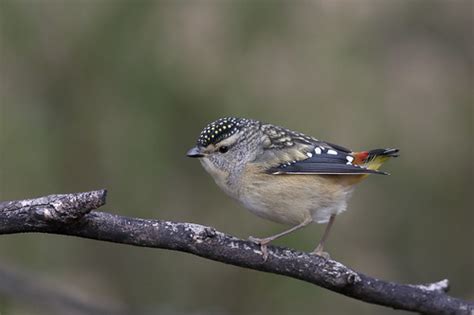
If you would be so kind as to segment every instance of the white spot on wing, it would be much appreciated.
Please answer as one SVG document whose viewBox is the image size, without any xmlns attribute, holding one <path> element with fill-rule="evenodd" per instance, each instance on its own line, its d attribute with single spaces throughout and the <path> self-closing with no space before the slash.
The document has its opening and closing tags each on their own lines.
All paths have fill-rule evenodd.
<svg viewBox="0 0 474 315">
<path fill-rule="evenodd" d="M 314 155 L 310 152 L 307 152 L 307 156 L 310 158 Z"/>
<path fill-rule="evenodd" d="M 347 161 L 350 163 L 352 163 L 354 159 L 352 156 L 348 155 L 349 156 L 346 156 Z"/>
<path fill-rule="evenodd" d="M 337 151 L 330 149 L 330 151 L 329 149 L 327 153 L 331 155 L 337 155 L 338 154 Z"/>
<path fill-rule="evenodd" d="M 315 153 L 317 154 L 321 154 L 322 152 L 320 147 L 316 147 L 318 148 L 315 148 Z"/>
</svg>

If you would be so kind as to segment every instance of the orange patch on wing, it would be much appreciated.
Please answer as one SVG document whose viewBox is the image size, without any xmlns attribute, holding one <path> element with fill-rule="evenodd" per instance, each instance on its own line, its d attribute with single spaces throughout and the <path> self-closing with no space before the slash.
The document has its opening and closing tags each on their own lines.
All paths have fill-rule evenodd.
<svg viewBox="0 0 474 315">
<path fill-rule="evenodd" d="M 362 151 L 360 152 L 354 152 L 353 155 L 355 158 L 355 159 L 353 163 L 357 165 L 361 165 L 365 163 L 369 155 L 369 151 Z"/>
</svg>

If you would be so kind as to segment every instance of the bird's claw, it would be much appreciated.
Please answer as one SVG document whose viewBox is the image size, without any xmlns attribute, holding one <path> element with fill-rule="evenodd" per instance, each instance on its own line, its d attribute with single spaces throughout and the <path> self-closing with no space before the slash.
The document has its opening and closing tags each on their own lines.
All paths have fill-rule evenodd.
<svg viewBox="0 0 474 315">
<path fill-rule="evenodd" d="M 310 255 L 317 256 L 318 256 L 327 260 L 331 259 L 330 258 L 330 257 L 329 253 L 321 250 L 321 251 L 316 250 L 312 252 L 311 251 Z"/>
<path fill-rule="evenodd" d="M 249 236 L 249 241 L 250 241 L 257 244 L 258 245 L 260 245 L 260 249 L 262 253 L 264 263 L 268 258 L 268 250 L 267 245 L 270 241 L 266 239 L 262 239 L 253 237 L 254 236 Z"/>
</svg>

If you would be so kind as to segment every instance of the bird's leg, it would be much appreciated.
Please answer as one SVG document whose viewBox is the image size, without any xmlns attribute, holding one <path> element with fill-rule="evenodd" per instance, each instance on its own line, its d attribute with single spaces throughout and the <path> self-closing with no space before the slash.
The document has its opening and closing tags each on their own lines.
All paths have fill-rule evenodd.
<svg viewBox="0 0 474 315">
<path fill-rule="evenodd" d="M 329 259 L 329 254 L 323 251 L 325 241 L 326 241 L 332 226 L 335 220 L 336 215 L 332 214 L 329 219 L 328 223 L 321 239 L 318 245 L 315 249 L 311 254 L 321 256 L 326 258 Z"/>
<path fill-rule="evenodd" d="M 306 220 L 301 223 L 289 229 L 277 234 L 264 238 L 256 238 L 251 236 L 250 235 L 249 240 L 256 243 L 260 245 L 264 260 L 265 261 L 267 260 L 268 254 L 267 245 L 274 240 L 279 238 L 290 233 L 299 229 L 307 225 L 312 222 L 312 218 L 307 218 Z"/>
</svg>

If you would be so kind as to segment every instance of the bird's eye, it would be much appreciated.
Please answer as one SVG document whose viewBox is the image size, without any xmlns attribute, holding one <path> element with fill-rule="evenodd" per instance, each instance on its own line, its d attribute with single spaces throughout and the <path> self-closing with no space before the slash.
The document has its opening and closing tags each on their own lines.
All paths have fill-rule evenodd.
<svg viewBox="0 0 474 315">
<path fill-rule="evenodd" d="M 222 147 L 218 147 L 220 148 L 218 149 L 220 153 L 225 153 L 230 149 L 226 146 L 220 146 Z"/>
</svg>

